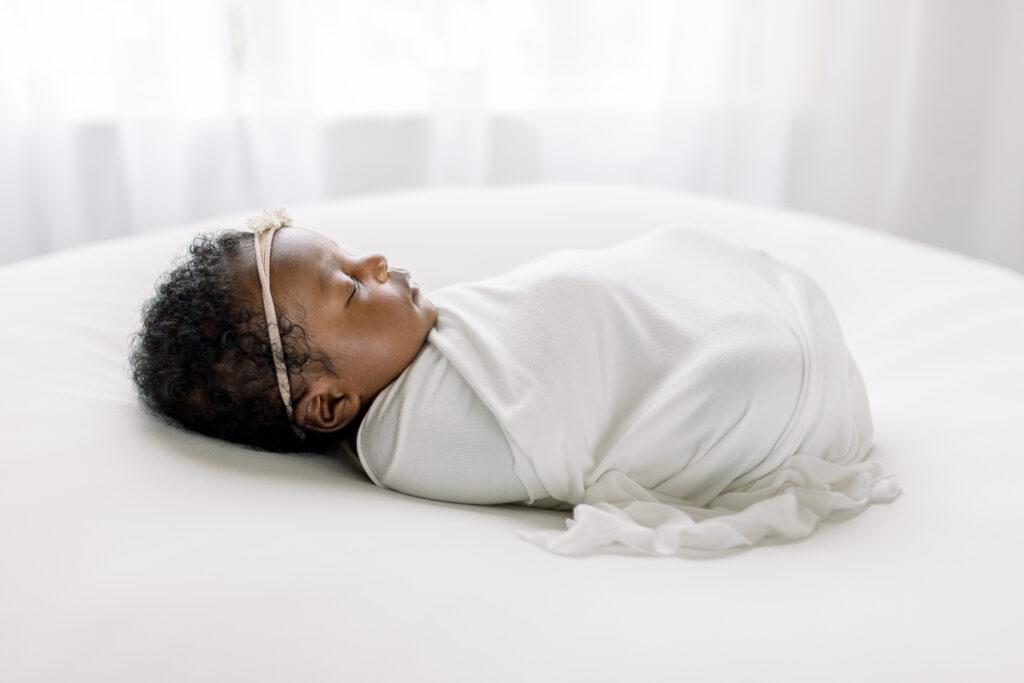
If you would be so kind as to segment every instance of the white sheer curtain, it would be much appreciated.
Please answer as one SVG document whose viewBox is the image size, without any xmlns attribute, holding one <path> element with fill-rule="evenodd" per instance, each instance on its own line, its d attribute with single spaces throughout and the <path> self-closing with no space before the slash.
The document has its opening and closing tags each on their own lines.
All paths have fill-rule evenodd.
<svg viewBox="0 0 1024 683">
<path fill-rule="evenodd" d="M 899 233 L 1024 270 L 1024 7 L 1021 0 L 430 0 L 243 1 L 3 0 L 0 4 L 0 196 L 5 211 L 3 261 L 110 236 L 148 230 L 225 211 L 265 205 L 283 205 L 360 192 L 427 185 L 575 181 L 655 185 L 807 210 Z"/>
</svg>

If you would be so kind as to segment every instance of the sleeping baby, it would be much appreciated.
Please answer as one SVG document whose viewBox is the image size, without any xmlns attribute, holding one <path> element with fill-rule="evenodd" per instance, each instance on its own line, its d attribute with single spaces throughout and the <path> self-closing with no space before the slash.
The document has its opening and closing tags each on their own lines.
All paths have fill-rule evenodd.
<svg viewBox="0 0 1024 683">
<path fill-rule="evenodd" d="M 856 511 L 899 495 L 898 483 L 878 462 L 866 459 L 872 445 L 872 422 L 864 386 L 825 294 L 808 276 L 760 252 L 735 245 L 693 228 L 669 226 L 609 249 L 557 251 L 495 278 L 423 294 L 407 272 L 393 267 L 380 255 L 353 256 L 322 235 L 293 226 L 284 211 L 271 210 L 249 221 L 250 232 L 229 231 L 197 237 L 186 260 L 164 276 L 146 309 L 130 355 L 134 380 L 148 409 L 188 429 L 265 450 L 348 455 L 378 485 L 420 497 L 472 505 L 509 503 L 574 510 L 565 530 L 522 534 L 555 553 L 579 554 L 624 547 L 647 554 L 673 554 L 684 548 L 719 550 L 750 545 L 767 538 L 798 539 L 836 510 Z"/>
</svg>

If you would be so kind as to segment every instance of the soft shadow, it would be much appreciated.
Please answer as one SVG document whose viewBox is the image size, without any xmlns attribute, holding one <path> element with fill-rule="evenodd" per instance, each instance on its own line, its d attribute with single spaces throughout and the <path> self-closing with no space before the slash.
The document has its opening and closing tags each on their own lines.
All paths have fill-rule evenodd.
<svg viewBox="0 0 1024 683">
<path fill-rule="evenodd" d="M 518 505 L 471 505 L 438 501 L 416 497 L 376 486 L 357 465 L 346 458 L 316 454 L 279 454 L 258 450 L 185 431 L 174 426 L 165 424 L 154 418 L 149 418 L 144 428 L 151 440 L 161 445 L 161 449 L 173 457 L 182 458 L 198 466 L 245 477 L 270 478 L 310 487 L 352 490 L 388 497 L 393 496 L 424 505 L 459 509 L 465 513 L 513 521 L 525 530 L 564 530 L 568 513 Z"/>
</svg>

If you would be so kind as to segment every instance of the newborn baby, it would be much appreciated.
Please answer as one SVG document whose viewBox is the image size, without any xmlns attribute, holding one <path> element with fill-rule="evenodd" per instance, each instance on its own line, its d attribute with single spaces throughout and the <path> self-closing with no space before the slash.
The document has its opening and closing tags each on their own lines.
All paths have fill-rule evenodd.
<svg viewBox="0 0 1024 683">
<path fill-rule="evenodd" d="M 528 533 L 530 539 L 553 551 L 578 554 L 623 545 L 643 553 L 673 554 L 681 548 L 723 549 L 755 543 L 766 537 L 801 538 L 835 509 L 854 510 L 898 496 L 898 484 L 877 463 L 866 460 L 873 431 L 863 381 L 845 346 L 831 307 L 813 280 L 765 254 L 730 244 L 693 228 L 668 227 L 610 249 L 555 252 L 497 278 L 439 290 L 428 300 L 405 271 L 390 268 L 382 256 L 355 257 L 316 233 L 293 227 L 279 210 L 250 222 L 254 233 L 231 232 L 197 238 L 190 259 L 168 274 L 147 306 L 133 350 L 134 378 L 148 407 L 196 431 L 270 450 L 348 453 L 376 484 L 418 496 L 460 503 L 510 503 L 575 509 L 567 531 Z"/>
</svg>

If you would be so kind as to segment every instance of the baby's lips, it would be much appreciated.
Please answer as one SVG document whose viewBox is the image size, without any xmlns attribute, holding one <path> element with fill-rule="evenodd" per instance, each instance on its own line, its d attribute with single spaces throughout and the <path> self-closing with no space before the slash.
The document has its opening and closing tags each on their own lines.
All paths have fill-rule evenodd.
<svg viewBox="0 0 1024 683">
<path fill-rule="evenodd" d="M 419 292 L 419 285 L 412 278 L 408 270 L 397 268 L 392 268 L 390 272 L 392 276 L 396 275 L 400 276 L 410 293 L 411 297 L 415 300 Z"/>
</svg>

